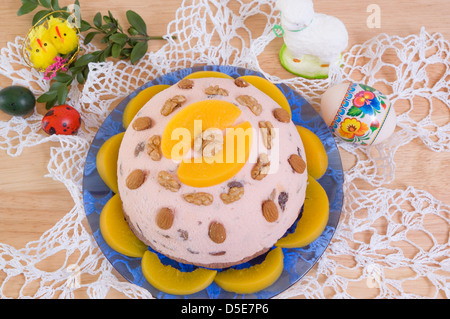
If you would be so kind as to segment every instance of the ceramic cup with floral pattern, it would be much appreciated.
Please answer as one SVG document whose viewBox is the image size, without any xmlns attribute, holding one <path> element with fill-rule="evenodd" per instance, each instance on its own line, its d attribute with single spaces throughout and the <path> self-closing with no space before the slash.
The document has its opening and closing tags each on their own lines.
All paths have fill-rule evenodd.
<svg viewBox="0 0 450 319">
<path fill-rule="evenodd" d="M 371 145 L 380 143 L 388 138 L 394 132 L 396 125 L 396 114 L 391 104 L 383 93 L 367 85 L 356 83 L 343 83 L 327 90 L 322 97 L 321 106 L 321 114 L 324 120 L 334 134 L 345 141 L 365 145 Z"/>
</svg>

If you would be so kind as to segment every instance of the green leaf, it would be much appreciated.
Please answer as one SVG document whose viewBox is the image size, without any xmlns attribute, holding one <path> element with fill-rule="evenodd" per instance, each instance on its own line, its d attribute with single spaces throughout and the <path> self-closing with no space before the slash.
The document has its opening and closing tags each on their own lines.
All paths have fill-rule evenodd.
<svg viewBox="0 0 450 319">
<path fill-rule="evenodd" d="M 114 17 L 110 11 L 108 10 L 109 19 L 111 20 L 111 23 L 121 31 L 123 32 L 123 30 L 119 23 L 117 19 L 115 18 Z"/>
<path fill-rule="evenodd" d="M 77 82 L 80 84 L 84 84 L 85 80 L 84 76 L 82 72 L 80 72 L 79 74 L 78 72 L 76 79 L 77 77 Z"/>
<path fill-rule="evenodd" d="M 48 9 L 51 9 L 51 1 L 49 0 L 39 0 L 40 4 L 44 7 Z"/>
<path fill-rule="evenodd" d="M 84 40 L 84 44 L 86 45 L 90 43 L 96 35 L 100 33 L 101 32 L 91 32 L 87 34 Z"/>
<path fill-rule="evenodd" d="M 27 4 L 34 4 L 39 5 L 39 1 L 37 0 L 21 0 L 22 4 L 22 5 Z"/>
<path fill-rule="evenodd" d="M 94 62 L 95 60 L 95 56 L 91 54 L 85 54 L 83 55 L 75 61 L 74 66 L 77 67 L 85 66 L 89 64 L 90 62 Z"/>
<path fill-rule="evenodd" d="M 61 72 L 57 72 L 55 77 L 54 79 L 58 82 L 64 83 L 68 83 L 72 81 L 73 79 L 71 75 Z"/>
<path fill-rule="evenodd" d="M 142 35 L 147 35 L 147 28 L 146 24 L 140 15 L 139 15 L 135 12 L 131 10 L 127 10 L 126 14 L 128 21 L 132 27 L 133 27 Z"/>
<path fill-rule="evenodd" d="M 58 82 L 54 82 L 50 87 L 49 91 L 56 91 L 60 88 L 58 87 L 64 86 L 64 83 Z"/>
<path fill-rule="evenodd" d="M 93 24 L 94 22 L 94 24 L 97 28 L 101 28 L 102 24 L 102 16 L 100 12 L 98 12 L 94 17 Z"/>
<path fill-rule="evenodd" d="M 23 0 L 22 2 L 23 4 L 19 9 L 17 13 L 18 16 L 23 16 L 21 15 L 27 14 L 31 12 L 35 9 L 37 8 L 38 4 L 29 0 Z"/>
<path fill-rule="evenodd" d="M 50 91 L 41 95 L 37 100 L 38 103 L 42 103 L 51 101 L 56 98 L 57 94 L 57 92 L 55 91 Z"/>
<path fill-rule="evenodd" d="M 59 5 L 58 0 L 51 0 L 51 6 L 53 9 L 54 10 L 61 10 L 60 6 Z"/>
<path fill-rule="evenodd" d="M 130 60 L 132 64 L 134 64 L 142 58 L 146 53 L 148 49 L 148 43 L 146 42 L 140 42 L 136 44 L 136 45 L 132 50 L 130 56 Z"/>
<path fill-rule="evenodd" d="M 90 73 L 89 68 L 84 68 L 82 71 L 84 78 L 87 79 L 88 77 L 89 71 Z"/>
<path fill-rule="evenodd" d="M 117 29 L 115 25 L 111 22 L 112 23 L 107 23 L 102 26 L 101 29 L 106 33 L 110 35 L 118 31 L 117 30 Z"/>
<path fill-rule="evenodd" d="M 99 59 L 101 55 L 103 52 L 103 50 L 98 50 L 91 53 L 95 58 L 95 61 L 98 62 L 100 62 Z"/>
<path fill-rule="evenodd" d="M 46 102 L 46 110 L 50 110 L 54 105 L 56 102 L 56 97 L 54 101 L 50 101 Z"/>
<path fill-rule="evenodd" d="M 38 11 L 34 16 L 32 20 L 32 24 L 33 26 L 46 15 L 52 12 L 51 10 L 40 10 L 42 11 Z"/>
<path fill-rule="evenodd" d="M 363 112 L 358 108 L 354 106 L 352 106 L 347 113 L 347 115 L 352 116 L 360 116 Z"/>
<path fill-rule="evenodd" d="M 93 27 L 89 24 L 90 23 L 84 20 L 81 20 L 80 29 L 79 27 L 80 31 L 80 32 L 84 32 L 87 31 Z"/>
<path fill-rule="evenodd" d="M 117 43 L 115 43 L 112 45 L 111 56 L 115 58 L 119 58 L 122 47 L 123 46 Z"/>
<path fill-rule="evenodd" d="M 108 10 L 108 16 L 111 22 L 117 22 L 117 21 L 113 16 L 110 10 Z"/>
<path fill-rule="evenodd" d="M 71 67 L 70 66 L 69 71 L 73 74 L 80 72 L 84 67 L 85 66 L 81 66 L 77 67 Z"/>
<path fill-rule="evenodd" d="M 57 99 L 56 95 L 55 98 L 54 98 L 51 100 L 46 102 L 46 109 L 48 110 L 52 108 L 56 103 Z"/>
<path fill-rule="evenodd" d="M 105 43 L 103 44 L 109 43 L 109 36 L 107 35 L 105 36 L 101 39 L 101 43 Z"/>
<path fill-rule="evenodd" d="M 62 86 L 58 89 L 57 94 L 57 101 L 59 105 L 65 104 L 68 94 L 68 87 L 66 86 Z"/>
<path fill-rule="evenodd" d="M 128 27 L 128 33 L 133 36 L 138 35 L 139 33 L 134 27 L 130 27 L 129 29 Z"/>
<path fill-rule="evenodd" d="M 109 39 L 111 41 L 118 44 L 123 46 L 127 41 L 128 40 L 128 36 L 124 34 L 120 33 L 116 33 L 112 35 L 111 35 Z"/>
<path fill-rule="evenodd" d="M 375 92 L 375 89 L 371 87 L 364 84 L 359 84 L 359 85 L 363 90 L 371 92 Z"/>
<path fill-rule="evenodd" d="M 132 48 L 126 48 L 122 49 L 121 53 L 120 53 L 123 58 L 127 58 L 131 56 L 130 55 L 132 50 Z"/>
<path fill-rule="evenodd" d="M 139 42 L 139 41 L 132 38 L 129 38 L 128 43 L 131 47 L 135 47 Z"/>
<path fill-rule="evenodd" d="M 101 54 L 99 55 L 98 60 L 104 62 L 106 58 L 111 56 L 111 53 L 113 44 L 111 43 L 109 43 L 107 47 L 103 50 Z"/>
</svg>

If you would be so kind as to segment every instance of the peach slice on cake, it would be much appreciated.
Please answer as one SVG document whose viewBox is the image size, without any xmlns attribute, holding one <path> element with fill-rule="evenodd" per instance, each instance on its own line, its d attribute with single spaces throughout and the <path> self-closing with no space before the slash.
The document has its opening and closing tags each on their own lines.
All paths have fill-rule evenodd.
<svg viewBox="0 0 450 319">
<path fill-rule="evenodd" d="M 245 75 L 238 78 L 242 79 L 251 84 L 264 93 L 270 97 L 276 102 L 291 115 L 291 109 L 289 103 L 287 99 L 280 89 L 274 84 L 268 80 L 262 77 L 253 75 Z"/>
<path fill-rule="evenodd" d="M 197 268 L 191 272 L 184 272 L 169 265 L 164 265 L 156 254 L 148 250 L 147 249 L 142 259 L 141 264 L 143 275 L 150 284 L 157 289 L 166 293 L 177 295 L 187 295 L 195 293 L 204 289 L 212 283 L 218 271 L 201 268 Z"/>
<path fill-rule="evenodd" d="M 288 248 L 297 248 L 307 246 L 315 240 L 321 235 L 327 224 L 329 216 L 329 199 L 323 187 L 310 175 L 308 175 L 308 182 L 302 214 L 297 224 L 295 231 L 278 240 L 276 244 L 277 247 Z"/>
<path fill-rule="evenodd" d="M 97 154 L 96 159 L 96 164 L 99 175 L 107 186 L 115 193 L 118 193 L 117 170 L 117 165 L 119 149 L 124 135 L 124 131 L 111 137 L 101 146 Z"/>
<path fill-rule="evenodd" d="M 241 294 L 249 294 L 258 292 L 272 285 L 280 276 L 283 270 L 284 264 L 283 260 L 284 256 L 283 252 L 281 248 L 275 248 L 268 253 L 265 259 L 262 263 L 243 269 L 237 269 L 231 268 L 218 273 L 214 280 L 216 284 L 220 286 L 224 290 Z"/>
<path fill-rule="evenodd" d="M 186 76 L 184 79 L 188 79 L 207 78 L 211 77 L 218 78 L 224 78 L 233 79 L 232 77 L 224 73 L 216 71 L 196 71 L 198 72 L 194 72 Z"/>
<path fill-rule="evenodd" d="M 253 140 L 253 131 L 250 122 L 244 122 L 228 129 L 227 128 L 223 144 L 223 149 L 209 159 L 203 157 L 199 163 L 192 160 L 189 162 L 184 161 L 180 163 L 177 173 L 179 178 L 182 183 L 195 187 L 205 187 L 219 184 L 230 179 L 240 171 L 248 160 Z"/>
<path fill-rule="evenodd" d="M 165 89 L 170 87 L 170 85 L 155 85 L 145 89 L 139 93 L 133 98 L 129 101 L 125 108 L 123 115 L 123 126 L 125 129 L 128 127 L 132 120 L 141 108 L 154 96 Z"/>
<path fill-rule="evenodd" d="M 101 212 L 99 223 L 101 233 L 106 243 L 114 250 L 124 255 L 131 257 L 143 257 L 144 252 L 148 250 L 148 246 L 145 244 L 135 236 L 124 217 L 121 200 L 118 194 L 116 194 L 106 203 Z"/>
<path fill-rule="evenodd" d="M 317 135 L 310 130 L 304 127 L 296 125 L 296 127 L 299 134 L 302 140 L 304 146 L 306 157 L 308 174 L 317 179 L 321 178 L 325 173 L 327 169 L 328 165 L 328 156 L 326 152 L 325 148 L 320 139 Z"/>
<path fill-rule="evenodd" d="M 164 156 L 169 159 L 182 160 L 192 147 L 196 136 L 203 131 L 209 128 L 214 128 L 223 130 L 232 125 L 241 114 L 241 110 L 236 106 L 229 102 L 218 100 L 206 100 L 193 103 L 182 109 L 176 114 L 172 118 L 167 124 L 164 130 L 161 141 L 161 150 Z"/>
</svg>

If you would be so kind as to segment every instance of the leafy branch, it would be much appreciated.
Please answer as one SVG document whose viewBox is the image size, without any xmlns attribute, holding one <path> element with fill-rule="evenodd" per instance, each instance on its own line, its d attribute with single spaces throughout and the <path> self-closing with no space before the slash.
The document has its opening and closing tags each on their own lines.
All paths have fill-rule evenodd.
<svg viewBox="0 0 450 319">
<path fill-rule="evenodd" d="M 99 12 L 94 16 L 92 24 L 87 21 L 80 18 L 79 28 L 80 32 L 87 32 L 84 41 L 85 45 L 89 44 L 95 37 L 101 37 L 100 42 L 106 46 L 103 49 L 81 55 L 68 67 L 68 73 L 59 71 L 54 78 L 49 90 L 36 100 L 41 103 L 45 103 L 48 110 L 56 104 L 64 104 L 67 98 L 69 87 L 75 79 L 80 84 L 84 84 L 89 74 L 89 69 L 88 64 L 92 62 L 103 62 L 110 57 L 122 60 L 129 59 L 132 64 L 137 63 L 146 53 L 148 49 L 148 41 L 153 40 L 162 40 L 165 38 L 158 36 L 149 36 L 147 32 L 147 27 L 145 22 L 140 15 L 131 10 L 127 10 L 126 15 L 130 27 L 126 31 L 109 10 L 107 16 Z M 36 24 L 42 18 L 55 11 L 66 11 L 55 13 L 54 16 L 60 16 L 67 19 L 70 14 L 67 10 L 67 7 L 60 7 L 57 0 L 22 0 L 22 5 L 17 13 L 18 17 L 32 12 L 41 6 L 41 9 L 34 14 L 32 21 L 32 25 Z M 79 1 L 75 0 L 75 5 L 79 5 Z"/>
</svg>

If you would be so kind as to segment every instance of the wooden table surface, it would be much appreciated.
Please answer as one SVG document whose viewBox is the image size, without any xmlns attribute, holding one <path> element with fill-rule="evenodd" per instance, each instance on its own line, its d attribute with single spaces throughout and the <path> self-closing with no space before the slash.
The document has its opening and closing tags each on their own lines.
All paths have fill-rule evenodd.
<svg viewBox="0 0 450 319">
<path fill-rule="evenodd" d="M 64 185 L 44 176 L 48 173 L 47 168 L 53 143 L 47 143 L 30 148 L 25 148 L 20 157 L 11 157 L 0 149 L 0 242 L 20 248 L 30 241 L 36 240 L 59 220 L 72 208 L 73 202 Z M 366 22 L 370 14 L 366 12 L 372 1 L 323 1 L 315 0 L 315 11 L 332 15 L 341 19 L 349 31 L 350 45 L 361 44 L 380 33 L 403 36 L 419 33 L 422 25 L 430 33 L 439 32 L 450 41 L 450 24 L 448 20 L 450 13 L 450 3 L 446 0 L 416 0 L 412 2 L 405 0 L 379 0 L 375 2 L 381 8 L 381 23 L 380 28 L 369 29 Z M 450 204 L 448 185 L 450 156 L 448 152 L 432 152 L 418 138 L 398 150 L 395 156 L 397 164 L 395 181 L 386 187 L 404 189 L 410 185 L 428 192 L 446 204 Z M 140 13 L 146 22 L 151 35 L 161 35 L 166 33 L 167 24 L 175 18 L 175 12 L 182 0 L 154 0 L 150 1 L 134 0 L 100 0 L 94 1 L 80 0 L 83 18 L 91 22 L 96 12 L 107 13 L 108 9 L 126 25 L 125 11 L 131 9 Z M 14 41 L 16 36 L 24 37 L 30 27 L 32 14 L 17 17 L 16 13 L 20 6 L 20 0 L 3 0 L 0 23 L 0 48 L 4 47 L 8 41 Z M 283 39 L 274 39 L 259 58 L 268 71 L 285 79 L 292 76 L 280 66 L 277 55 Z M 19 279 L 8 282 L 4 290 L 5 296 L 16 298 L 23 281 Z M 364 282 L 351 288 L 354 297 L 370 297 L 374 292 Z M 429 282 L 412 282 L 409 288 L 425 296 L 433 292 Z M 56 256 L 44 262 L 41 266 L 43 270 L 49 271 L 59 268 L 60 257 Z M 350 169 L 354 164 L 353 156 L 341 151 L 344 169 Z M 443 108 L 436 118 L 438 122 L 445 124 L 450 120 L 449 109 Z M 251 26 L 256 28 L 266 22 L 256 15 L 251 22 Z M 161 42 L 153 41 L 149 47 L 152 51 L 160 48 Z M 4 87 L 10 84 L 10 79 L 0 77 L 0 86 Z M 107 297 L 120 298 L 124 295 L 112 290 Z M 45 113 L 44 106 L 38 104 L 37 109 L 41 114 Z M 76 293 L 76 298 L 83 298 L 87 295 L 81 291 Z M 0 120 L 8 120 L 11 116 L 1 113 Z M 424 114 L 418 111 L 412 115 L 420 119 Z M 4 278 L 4 273 L 0 270 L 0 286 Z M 60 0 L 60 4 L 67 5 L 73 2 Z M 399 108 L 395 110 L 399 114 L 407 110 Z M 230 8 L 237 5 L 230 0 Z M 444 230 L 441 236 L 449 236 Z M 430 220 L 431 226 L 438 221 Z M 423 106 L 415 105 L 417 111 Z"/>
</svg>

